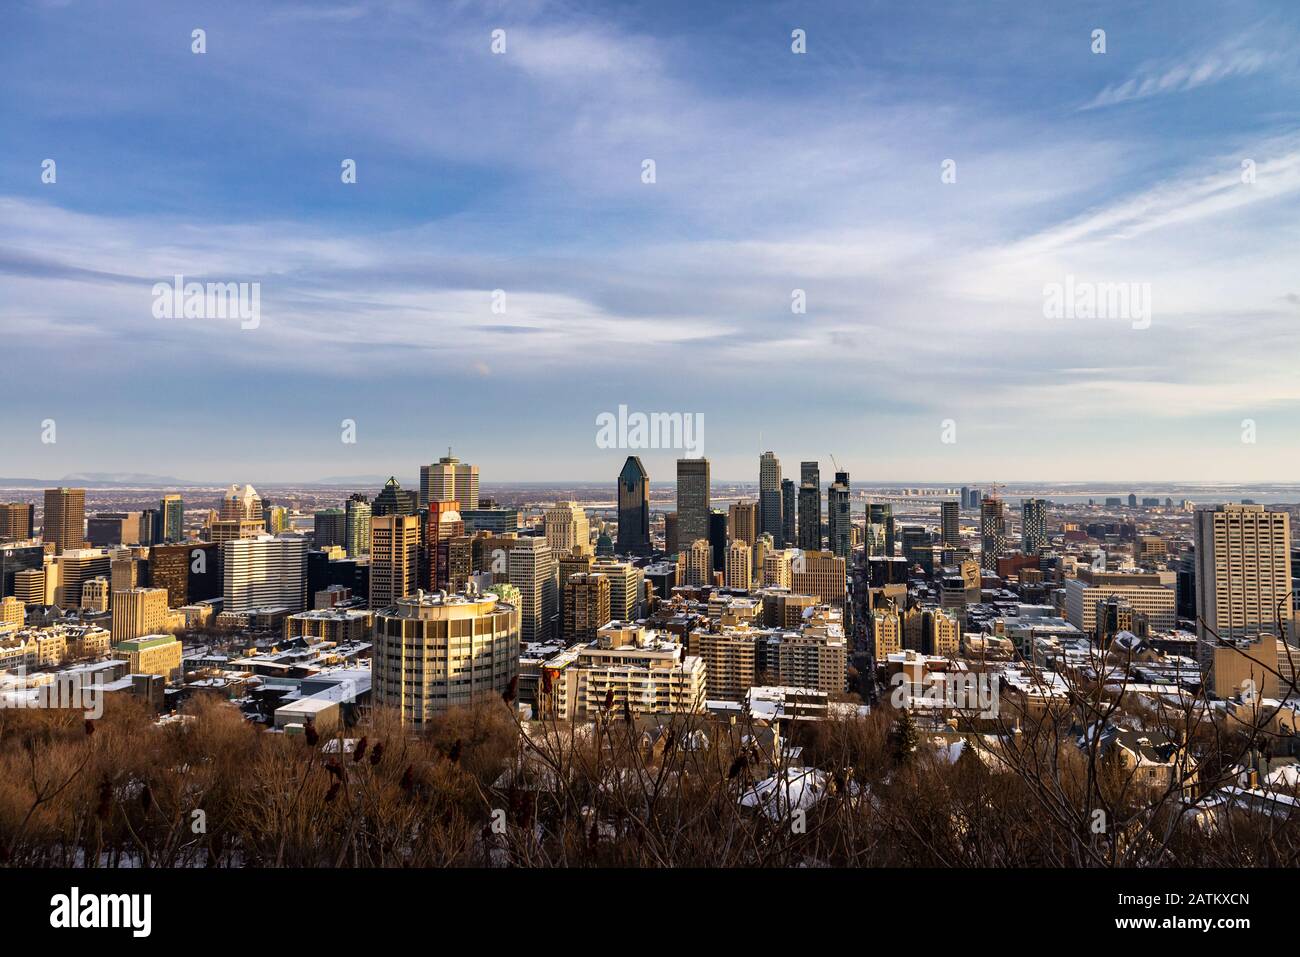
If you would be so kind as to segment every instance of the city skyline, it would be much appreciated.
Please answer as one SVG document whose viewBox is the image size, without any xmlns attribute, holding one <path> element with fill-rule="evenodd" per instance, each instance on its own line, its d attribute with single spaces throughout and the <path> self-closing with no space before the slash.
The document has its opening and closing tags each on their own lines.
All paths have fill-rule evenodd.
<svg viewBox="0 0 1300 957">
<path fill-rule="evenodd" d="M 1300 203 L 1300 140 L 1288 102 L 1300 73 L 1296 27 L 1280 4 L 1185 4 L 1176 14 L 1107 2 L 1079 11 L 1015 8 L 1015 18 L 947 3 L 939 16 L 904 8 L 660 5 L 654 17 L 585 4 L 430 8 L 391 4 L 218 10 L 180 5 L 131 18 L 128 5 L 18 7 L 0 44 L 9 148 L 0 160 L 0 319 L 10 360 L 1 473 L 53 480 L 87 467 L 204 479 L 243 474 L 264 484 L 370 472 L 368 462 L 407 476 L 449 444 L 488 474 L 519 481 L 604 478 L 637 453 L 652 476 L 671 474 L 676 453 L 597 446 L 597 417 L 617 410 L 682 411 L 708 420 L 703 450 L 717 476 L 754 475 L 757 452 L 771 447 L 788 463 L 833 455 L 859 482 L 899 475 L 1004 475 L 1009 462 L 1038 481 L 1143 481 L 1153 470 L 1186 481 L 1278 482 L 1296 470 L 1300 392 L 1287 361 L 1300 343 L 1300 263 L 1288 233 Z M 150 291 L 174 278 L 261 284 L 260 322 L 155 318 Z M 1148 283 L 1148 316 L 1048 319 L 1048 285 Z M 788 401 L 751 403 L 755 382 L 789 382 Z M 72 35 L 80 52 L 52 76 L 42 66 Z M 460 424 L 456 435 L 435 435 L 425 405 Z M 193 29 L 207 31 L 203 56 L 190 51 Z M 346 160 L 355 161 L 356 183 L 339 178 Z"/>
</svg>

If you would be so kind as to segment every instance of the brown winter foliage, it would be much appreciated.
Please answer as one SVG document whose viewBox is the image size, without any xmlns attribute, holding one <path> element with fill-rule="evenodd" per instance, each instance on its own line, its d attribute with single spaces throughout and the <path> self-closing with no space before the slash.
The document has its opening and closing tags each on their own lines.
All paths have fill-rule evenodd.
<svg viewBox="0 0 1300 957">
<path fill-rule="evenodd" d="M 1026 721 L 1019 731 L 978 756 L 972 744 L 950 761 L 905 717 L 882 706 L 866 717 L 809 724 L 774 752 L 762 729 L 678 715 L 658 726 L 614 708 L 590 725 L 519 723 L 503 702 L 452 713 L 417 735 L 403 730 L 392 713 L 376 708 L 346 733 L 351 751 L 329 736 L 275 735 L 249 723 L 229 704 L 197 700 L 186 719 L 161 725 L 127 702 L 88 725 L 77 712 L 0 709 L 0 864 L 19 867 L 328 867 L 561 866 L 570 867 L 1209 866 L 1295 866 L 1300 855 L 1300 829 L 1293 817 L 1233 811 L 1206 826 L 1187 813 L 1183 795 L 1204 785 L 1182 779 L 1160 788 L 1142 787 L 1110 760 L 1078 745 L 1065 720 Z M 788 769 L 791 745 L 800 746 L 803 762 L 824 772 L 818 801 L 805 812 L 780 803 L 768 812 L 740 801 L 756 783 Z"/>
</svg>

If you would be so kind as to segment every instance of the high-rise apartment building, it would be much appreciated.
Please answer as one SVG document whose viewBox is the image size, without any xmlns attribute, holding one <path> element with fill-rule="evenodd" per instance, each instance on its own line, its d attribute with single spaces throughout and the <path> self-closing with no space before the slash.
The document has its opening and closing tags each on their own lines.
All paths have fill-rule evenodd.
<svg viewBox="0 0 1300 957">
<path fill-rule="evenodd" d="M 1214 649 L 1219 640 L 1237 642 L 1269 634 L 1283 642 L 1295 642 L 1291 594 L 1289 513 L 1282 511 L 1269 511 L 1263 505 L 1228 504 L 1195 512 L 1196 606 L 1199 662 L 1207 673 L 1214 668 Z"/>
<path fill-rule="evenodd" d="M 868 543 L 868 556 L 894 557 L 896 552 L 895 518 L 893 514 L 891 503 L 869 503 L 867 510 L 867 523 L 869 532 L 875 527 L 876 535 L 867 535 Z"/>
<path fill-rule="evenodd" d="M 433 592 L 402 598 L 391 608 L 376 614 L 374 627 L 373 696 L 376 703 L 397 709 L 404 724 L 418 726 L 454 707 L 465 707 L 498 699 L 518 674 L 520 649 L 520 619 L 518 610 L 492 593 L 461 595 Z"/>
<path fill-rule="evenodd" d="M 262 535 L 252 538 L 235 540 L 222 545 L 223 612 L 238 613 L 267 608 L 286 609 L 292 614 L 306 609 L 306 587 L 307 543 L 304 537 L 288 534 L 279 536 Z"/>
<path fill-rule="evenodd" d="M 348 498 L 345 507 L 345 533 L 347 554 L 351 558 L 358 558 L 370 553 L 370 522 L 372 511 L 368 500 L 362 493 L 355 493 Z"/>
<path fill-rule="evenodd" d="M 755 551 L 756 567 L 761 567 L 761 586 L 789 589 L 793 587 L 792 566 L 795 555 L 793 550 L 764 547 Z M 771 540 L 765 535 L 760 540 L 760 545 L 764 545 Z"/>
<path fill-rule="evenodd" d="M 802 550 L 816 550 L 821 548 L 821 507 L 819 487 L 805 483 L 800 485 L 798 492 L 798 545 Z"/>
<path fill-rule="evenodd" d="M 981 502 L 981 568 L 990 571 L 996 571 L 996 558 L 1006 550 L 1006 522 L 1003 501 L 997 497 L 991 497 Z"/>
<path fill-rule="evenodd" d="M 943 501 L 941 505 L 941 541 L 943 545 L 955 547 L 960 545 L 960 503 L 953 501 Z"/>
<path fill-rule="evenodd" d="M 419 506 L 424 507 L 433 501 L 454 500 L 463 508 L 479 508 L 479 467 L 462 462 L 451 455 L 449 450 L 448 455 L 439 459 L 437 463 L 422 466 L 420 472 Z"/>
<path fill-rule="evenodd" d="M 951 658 L 959 653 L 961 634 L 961 619 L 934 608 L 924 611 L 924 653 Z"/>
<path fill-rule="evenodd" d="M 691 637 L 705 665 L 706 694 L 708 700 L 743 700 L 746 690 L 756 684 L 760 666 L 759 662 L 760 650 L 767 634 L 750 628 L 723 627 L 703 631 Z"/>
<path fill-rule="evenodd" d="M 709 585 L 714 583 L 711 545 L 706 538 L 697 538 L 690 546 L 679 553 L 679 562 L 678 581 L 682 584 L 694 586 Z"/>
<path fill-rule="evenodd" d="M 828 548 L 832 553 L 847 560 L 852 550 L 851 503 L 848 472 L 836 471 L 834 480 L 827 493 Z M 817 550 L 819 546 L 815 546 L 809 550 Z"/>
<path fill-rule="evenodd" d="M 508 566 L 509 582 L 519 591 L 520 639 L 525 642 L 544 642 L 554 639 L 559 607 L 559 601 L 556 560 L 546 540 L 538 537 L 526 537 L 518 539 L 508 554 Z"/>
<path fill-rule="evenodd" d="M 563 584 L 563 604 L 564 640 L 568 643 L 595 640 L 598 630 L 611 621 L 610 582 L 605 575 L 598 573 L 577 573 L 570 576 Z"/>
<path fill-rule="evenodd" d="M 752 555 L 750 546 L 747 542 L 738 539 L 732 541 L 727 551 L 725 573 L 725 584 L 730 588 L 749 589 L 752 585 Z"/>
<path fill-rule="evenodd" d="M 111 636 L 114 643 L 158 634 L 166 629 L 168 616 L 167 591 L 161 588 L 136 588 L 114 592 L 111 599 L 112 615 Z"/>
<path fill-rule="evenodd" d="M 609 559 L 598 559 L 590 567 L 591 572 L 604 575 L 610 582 L 610 612 L 612 620 L 630 621 L 641 617 L 641 607 L 644 588 L 645 574 L 643 570 L 629 562 Z"/>
<path fill-rule="evenodd" d="M 797 541 L 797 512 L 798 504 L 797 500 L 798 492 L 796 484 L 790 479 L 782 479 L 780 487 L 781 511 L 781 534 L 783 545 L 787 547 L 793 547 Z"/>
<path fill-rule="evenodd" d="M 42 520 L 42 536 L 45 542 L 53 543 L 55 554 L 68 550 L 80 549 L 85 546 L 85 488 L 60 488 L 44 490 L 44 506 Z"/>
<path fill-rule="evenodd" d="M 369 604 L 371 608 L 384 608 L 415 592 L 419 577 L 419 546 L 420 538 L 419 519 L 416 515 L 395 514 L 371 515 L 371 548 Z"/>
<path fill-rule="evenodd" d="M 648 556 L 651 552 L 649 493 L 649 482 L 648 475 L 638 456 L 628 456 L 618 478 L 618 523 L 616 548 L 619 555 Z"/>
<path fill-rule="evenodd" d="M 615 715 L 625 708 L 633 714 L 702 711 L 705 697 L 705 664 L 698 656 L 686 655 L 682 643 L 634 624 L 615 622 L 601 629 L 595 642 L 581 643 L 542 663 L 543 683 L 538 697 L 542 716 L 568 720 L 589 720 L 611 703 Z"/>
<path fill-rule="evenodd" d="M 285 506 L 275 505 L 265 505 L 263 509 L 263 526 L 265 534 L 277 535 L 289 530 L 289 511 Z"/>
<path fill-rule="evenodd" d="M 781 484 L 782 480 L 780 463 L 773 451 L 766 451 L 760 456 L 759 469 L 759 534 L 767 533 L 771 535 L 775 544 L 784 545 L 784 534 L 782 518 Z"/>
<path fill-rule="evenodd" d="M 841 615 L 832 609 L 817 608 L 796 632 L 782 634 L 776 648 L 775 674 L 781 686 L 817 690 L 838 695 L 845 691 L 848 660 L 847 644 Z"/>
<path fill-rule="evenodd" d="M 1021 507 L 1022 513 L 1022 547 L 1025 555 L 1037 555 L 1047 546 L 1046 501 L 1039 498 L 1022 499 Z"/>
<path fill-rule="evenodd" d="M 707 458 L 685 458 L 677 460 L 677 539 L 679 548 L 689 547 L 697 539 L 709 539 L 709 516 L 711 508 L 710 465 Z"/>
<path fill-rule="evenodd" d="M 158 514 L 159 529 L 154 544 L 169 543 L 177 543 L 185 541 L 184 526 L 184 503 L 182 497 L 178 494 L 164 494 L 160 500 Z"/>
<path fill-rule="evenodd" d="M 902 623 L 897 612 L 892 606 L 871 612 L 871 631 L 874 648 L 874 659 L 878 662 L 886 660 L 888 656 L 903 651 Z"/>
<path fill-rule="evenodd" d="M 820 478 L 819 463 L 815 461 L 802 461 L 800 467 L 800 486 L 807 485 L 811 485 L 820 490 Z"/>
</svg>

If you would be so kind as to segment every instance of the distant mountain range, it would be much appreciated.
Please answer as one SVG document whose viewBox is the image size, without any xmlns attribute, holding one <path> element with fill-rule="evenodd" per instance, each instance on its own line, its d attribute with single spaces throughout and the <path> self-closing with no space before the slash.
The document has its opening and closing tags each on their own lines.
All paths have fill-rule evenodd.
<svg viewBox="0 0 1300 957">
<path fill-rule="evenodd" d="M 0 486 L 13 487 L 55 487 L 59 486 L 104 488 L 109 487 L 196 487 L 204 484 L 172 477 L 140 473 L 99 473 L 89 472 L 69 474 L 56 479 L 38 478 L 0 477 Z"/>
</svg>

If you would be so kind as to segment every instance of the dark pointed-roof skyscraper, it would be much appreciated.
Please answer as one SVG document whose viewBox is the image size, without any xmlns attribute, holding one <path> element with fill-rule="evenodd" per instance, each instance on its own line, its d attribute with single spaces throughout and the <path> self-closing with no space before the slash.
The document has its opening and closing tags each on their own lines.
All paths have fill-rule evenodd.
<svg viewBox="0 0 1300 957">
<path fill-rule="evenodd" d="M 638 456 L 628 456 L 618 478 L 618 512 L 617 553 L 624 555 L 649 555 L 651 551 L 648 475 Z"/>
<path fill-rule="evenodd" d="M 416 514 L 418 510 L 416 494 L 403 489 L 394 477 L 390 477 L 372 504 L 372 516 L 379 517 L 394 515 L 410 516 Z"/>
</svg>

